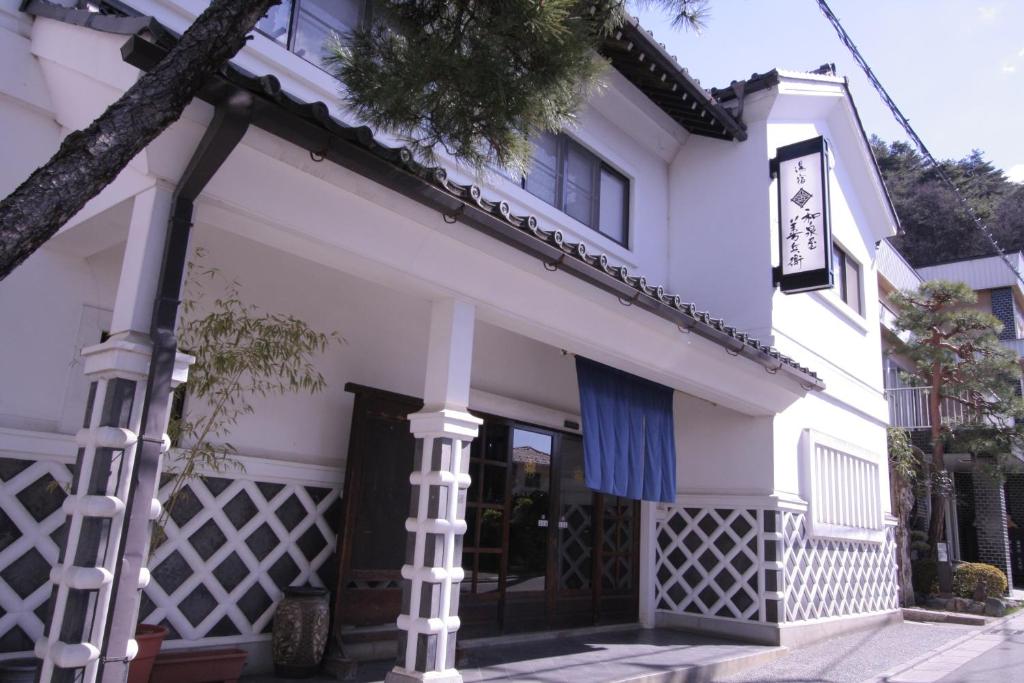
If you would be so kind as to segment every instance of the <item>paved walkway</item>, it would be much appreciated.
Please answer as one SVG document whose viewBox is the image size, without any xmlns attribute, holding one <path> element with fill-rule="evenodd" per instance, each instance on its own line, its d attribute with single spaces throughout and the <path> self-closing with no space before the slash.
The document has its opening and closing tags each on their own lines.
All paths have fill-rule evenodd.
<svg viewBox="0 0 1024 683">
<path fill-rule="evenodd" d="M 977 627 L 949 624 L 904 622 L 866 631 L 850 633 L 789 651 L 787 655 L 769 664 L 738 675 L 715 678 L 716 683 L 858 683 L 904 666 L 937 648 L 977 632 Z"/>
<path fill-rule="evenodd" d="M 931 653 L 907 669 L 876 679 L 880 683 L 932 683 L 938 681 L 945 683 L 1009 683 L 1024 680 L 1024 613 L 1004 621 L 999 622 L 969 637 L 960 639 L 937 651 Z"/>
<path fill-rule="evenodd" d="M 703 683 L 718 675 L 727 675 L 749 667 L 763 665 L 786 652 L 785 648 L 744 644 L 671 630 L 627 629 L 472 648 L 465 650 L 459 668 L 466 683 L 489 681 L 515 681 L 525 683 L 620 683 Z M 361 683 L 375 683 L 383 680 L 390 667 L 390 662 L 361 663 L 355 680 Z M 271 683 L 274 678 L 243 678 L 243 683 Z"/>
</svg>

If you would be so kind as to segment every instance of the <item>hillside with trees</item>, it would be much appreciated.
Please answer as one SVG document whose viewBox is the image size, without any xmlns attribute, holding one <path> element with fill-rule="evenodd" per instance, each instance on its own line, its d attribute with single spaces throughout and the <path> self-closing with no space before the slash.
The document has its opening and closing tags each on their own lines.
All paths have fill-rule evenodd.
<svg viewBox="0 0 1024 683">
<path fill-rule="evenodd" d="M 915 268 L 972 257 L 993 255 L 995 250 L 975 226 L 954 195 L 940 180 L 934 168 L 926 165 L 920 155 L 906 142 L 887 143 L 876 136 L 872 138 L 872 148 L 902 224 L 904 234 L 893 242 Z M 1024 250 L 1024 184 L 1010 182 L 1001 171 L 985 159 L 982 152 L 975 150 L 962 159 L 941 161 L 945 171 L 962 190 L 969 201 L 991 230 L 996 240 L 1005 252 Z"/>
</svg>

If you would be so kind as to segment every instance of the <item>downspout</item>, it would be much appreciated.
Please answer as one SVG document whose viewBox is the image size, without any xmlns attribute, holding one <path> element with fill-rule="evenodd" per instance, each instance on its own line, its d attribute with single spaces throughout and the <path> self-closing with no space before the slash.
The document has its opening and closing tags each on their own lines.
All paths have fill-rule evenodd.
<svg viewBox="0 0 1024 683">
<path fill-rule="evenodd" d="M 213 119 L 199 143 L 174 192 L 150 331 L 152 353 L 142 413 L 142 426 L 127 506 L 127 511 L 114 578 L 115 588 L 108 613 L 98 679 L 107 683 L 120 683 L 126 679 L 128 664 L 119 654 L 127 652 L 128 644 L 134 635 L 149 548 L 155 496 L 158 490 L 164 441 L 170 403 L 172 378 L 177 352 L 176 322 L 187 259 L 195 200 L 243 137 L 251 121 L 253 98 L 250 92 L 237 90 L 228 93 L 216 106 Z"/>
</svg>

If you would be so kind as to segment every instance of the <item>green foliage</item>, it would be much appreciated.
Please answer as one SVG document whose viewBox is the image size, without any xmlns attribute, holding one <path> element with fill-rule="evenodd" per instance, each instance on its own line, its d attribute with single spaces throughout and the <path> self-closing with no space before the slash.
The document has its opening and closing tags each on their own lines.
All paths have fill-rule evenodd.
<svg viewBox="0 0 1024 683">
<path fill-rule="evenodd" d="M 872 137 L 872 148 L 904 229 L 904 234 L 895 240 L 896 246 L 913 265 L 919 266 L 972 257 L 993 255 L 993 248 L 976 227 L 950 190 L 941 183 L 935 168 L 927 166 L 912 146 L 904 142 L 887 143 L 876 137 Z M 982 152 L 975 150 L 962 159 L 941 161 L 942 168 L 960 188 L 979 216 L 985 221 L 1004 251 L 1024 250 L 1024 186 L 1008 181 L 1003 173 L 984 158 Z"/>
<path fill-rule="evenodd" d="M 625 21 L 623 0 L 417 0 L 381 0 L 375 3 L 371 22 L 352 33 L 348 47 L 335 40 L 326 64 L 345 85 L 344 97 L 357 116 L 376 129 L 394 134 L 419 157 L 430 161 L 437 146 L 480 171 L 493 164 L 518 172 L 525 172 L 531 153 L 530 138 L 544 131 L 557 131 L 573 124 L 580 106 L 599 85 L 604 63 L 595 52 L 602 39 Z M 697 25 L 706 10 L 706 0 L 659 0 L 653 3 L 672 11 L 676 24 Z"/>
<path fill-rule="evenodd" d="M 962 404 L 968 417 L 964 424 L 952 423 L 947 415 L 943 416 L 945 425 L 959 441 L 958 447 L 974 453 L 993 453 L 1008 449 L 1021 435 L 1012 418 L 1024 417 L 1024 405 L 1016 394 L 1021 374 L 1016 355 L 998 340 L 1003 323 L 990 314 L 971 307 L 976 301 L 976 296 L 966 284 L 936 280 L 923 283 L 916 291 L 897 292 L 891 297 L 898 313 L 895 324 L 898 329 L 911 332 L 911 336 L 903 352 L 914 362 L 916 379 L 925 386 L 939 385 L 941 395 L 946 401 Z"/>
<path fill-rule="evenodd" d="M 184 416 L 171 422 L 168 430 L 173 441 L 184 446 L 169 468 L 175 476 L 175 482 L 164 511 L 164 520 L 173 508 L 184 485 L 201 471 L 222 472 L 242 467 L 232 457 L 237 451 L 229 440 L 231 431 L 241 417 L 255 413 L 252 400 L 257 397 L 301 392 L 316 393 L 325 389 L 325 379 L 312 362 L 338 338 L 336 333 L 326 334 L 312 329 L 307 323 L 290 315 L 269 313 L 241 301 L 239 282 L 225 278 L 217 269 L 200 265 L 205 253 L 197 249 L 197 260 L 189 264 L 179 335 L 179 346 L 197 358 L 190 369 L 187 387 L 189 399 Z M 205 290 L 211 284 L 223 291 L 211 301 Z"/>
<path fill-rule="evenodd" d="M 937 588 L 937 579 L 938 573 L 936 560 L 930 559 L 921 559 L 912 563 L 912 575 L 914 591 L 917 593 L 926 594 L 934 592 Z"/>
<path fill-rule="evenodd" d="M 921 463 L 911 442 L 910 434 L 907 430 L 896 427 L 890 427 L 887 431 L 887 436 L 890 471 L 909 484 L 918 479 L 921 471 Z"/>
<path fill-rule="evenodd" d="M 698 31 L 704 27 L 706 19 L 709 14 L 709 2 L 705 0 L 634 0 L 632 4 L 640 8 L 658 6 L 671 15 L 673 27 L 694 29 Z"/>
<path fill-rule="evenodd" d="M 998 340 L 1003 325 L 996 317 L 975 308 L 976 295 L 966 284 L 936 280 L 923 283 L 915 290 L 894 293 L 891 298 L 897 312 L 896 329 L 911 333 L 901 352 L 913 361 L 916 382 L 931 389 L 928 399 L 929 422 L 932 426 L 932 452 L 929 461 L 929 486 L 933 504 L 929 524 L 929 542 L 934 549 L 941 539 L 945 522 L 941 514 L 942 502 L 952 495 L 953 483 L 945 465 L 946 440 L 955 443 L 955 450 L 1004 461 L 1013 448 L 1024 443 L 1024 402 L 1015 394 L 1020 385 L 1021 368 L 1014 353 Z"/>
<path fill-rule="evenodd" d="M 953 592 L 957 597 L 972 598 L 978 584 L 983 581 L 987 584 L 987 591 L 989 596 L 997 596 L 1006 594 L 1008 585 L 1007 576 L 1002 570 L 992 565 L 981 563 L 961 563 L 954 568 L 953 583 Z"/>
</svg>

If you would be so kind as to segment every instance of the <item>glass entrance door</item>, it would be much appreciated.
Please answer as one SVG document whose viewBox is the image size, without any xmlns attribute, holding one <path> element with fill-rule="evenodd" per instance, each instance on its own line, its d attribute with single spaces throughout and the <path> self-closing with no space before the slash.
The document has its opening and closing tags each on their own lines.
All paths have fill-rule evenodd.
<svg viewBox="0 0 1024 683">
<path fill-rule="evenodd" d="M 557 452 L 557 482 L 556 501 L 558 512 L 556 539 L 557 558 L 556 563 L 555 608 L 550 618 L 551 626 L 558 628 L 585 626 L 594 623 L 596 617 L 593 596 L 593 547 L 595 535 L 594 523 L 595 493 L 585 485 L 582 440 L 578 435 L 560 434 Z"/>
<path fill-rule="evenodd" d="M 552 496 L 554 437 L 552 433 L 515 426 L 512 431 L 509 471 L 508 546 L 504 599 L 505 600 L 505 631 L 530 630 L 546 627 L 551 552 Z"/>
<path fill-rule="evenodd" d="M 582 440 L 579 436 L 487 416 L 480 437 L 474 442 L 470 464 L 472 482 L 467 494 L 467 527 L 461 563 L 467 575 L 461 587 L 460 615 L 465 633 L 475 636 L 636 621 L 636 536 L 633 532 L 638 507 L 635 502 L 599 494 L 585 486 Z"/>
</svg>

